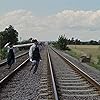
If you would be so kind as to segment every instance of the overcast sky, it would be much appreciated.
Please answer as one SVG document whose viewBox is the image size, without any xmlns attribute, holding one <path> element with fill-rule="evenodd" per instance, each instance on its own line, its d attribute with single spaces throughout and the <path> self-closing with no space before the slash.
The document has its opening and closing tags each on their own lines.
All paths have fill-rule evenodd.
<svg viewBox="0 0 100 100">
<path fill-rule="evenodd" d="M 0 31 L 4 30 L 6 26 L 12 25 L 19 33 L 19 37 L 20 37 L 25 40 L 31 38 L 31 37 L 36 38 L 39 40 L 57 40 L 58 36 L 64 34 L 65 34 L 67 38 L 73 38 L 71 37 L 77 38 L 83 40 L 92 40 L 92 39 L 96 40 L 100 40 L 100 0 L 0 0 Z"/>
</svg>

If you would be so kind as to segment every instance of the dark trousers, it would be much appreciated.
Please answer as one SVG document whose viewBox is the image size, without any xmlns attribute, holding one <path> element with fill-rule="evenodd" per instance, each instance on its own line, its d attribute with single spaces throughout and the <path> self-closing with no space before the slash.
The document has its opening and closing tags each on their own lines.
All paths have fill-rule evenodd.
<svg viewBox="0 0 100 100">
<path fill-rule="evenodd" d="M 34 68 L 33 74 L 34 73 L 38 70 L 37 69 L 39 64 L 39 61 L 35 61 L 37 62 L 33 63 L 31 68 L 30 71 Z"/>
<path fill-rule="evenodd" d="M 15 61 L 15 59 L 13 58 L 11 59 L 7 59 L 7 63 L 10 67 Z"/>
</svg>

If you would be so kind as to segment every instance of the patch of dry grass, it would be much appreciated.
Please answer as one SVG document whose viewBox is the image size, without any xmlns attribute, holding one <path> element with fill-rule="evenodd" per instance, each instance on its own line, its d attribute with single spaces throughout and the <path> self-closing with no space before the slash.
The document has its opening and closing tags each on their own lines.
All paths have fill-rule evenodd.
<svg viewBox="0 0 100 100">
<path fill-rule="evenodd" d="M 80 58 L 80 56 L 85 55 L 90 56 L 91 54 L 91 63 L 98 66 L 98 64 L 100 56 L 100 45 L 69 45 L 70 49 L 71 47 L 71 52 L 69 53 L 74 54 L 76 54 L 73 56 L 77 56 L 75 57 Z M 100 65 L 99 64 L 99 66 L 100 66 Z"/>
</svg>

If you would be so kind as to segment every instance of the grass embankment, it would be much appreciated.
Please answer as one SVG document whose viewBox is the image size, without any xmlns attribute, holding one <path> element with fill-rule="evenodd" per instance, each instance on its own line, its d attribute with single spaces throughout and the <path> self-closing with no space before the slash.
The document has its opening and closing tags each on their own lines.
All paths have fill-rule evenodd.
<svg viewBox="0 0 100 100">
<path fill-rule="evenodd" d="M 98 45 L 69 45 L 68 47 L 72 48 L 71 49 L 71 51 L 67 51 L 70 55 L 77 58 L 78 60 L 82 55 L 91 56 L 91 62 L 89 63 L 88 64 L 100 70 L 100 46 Z"/>
</svg>

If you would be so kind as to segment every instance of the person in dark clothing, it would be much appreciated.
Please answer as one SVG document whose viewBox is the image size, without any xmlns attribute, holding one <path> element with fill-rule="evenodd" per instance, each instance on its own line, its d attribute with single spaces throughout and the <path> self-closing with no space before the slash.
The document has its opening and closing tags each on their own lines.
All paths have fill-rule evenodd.
<svg viewBox="0 0 100 100">
<path fill-rule="evenodd" d="M 34 74 L 37 70 L 39 62 L 41 59 L 40 53 L 38 45 L 38 41 L 37 40 L 33 40 L 33 45 L 30 47 L 29 52 L 29 56 L 31 63 L 32 61 L 32 66 L 30 70 L 30 72 L 33 68 L 34 66 L 34 70 L 33 72 Z"/>
<path fill-rule="evenodd" d="M 7 47 L 8 51 L 7 58 L 8 69 L 10 69 L 12 65 L 13 63 L 14 65 L 15 60 L 15 56 L 12 43 L 10 42 L 6 44 L 5 47 Z"/>
</svg>

